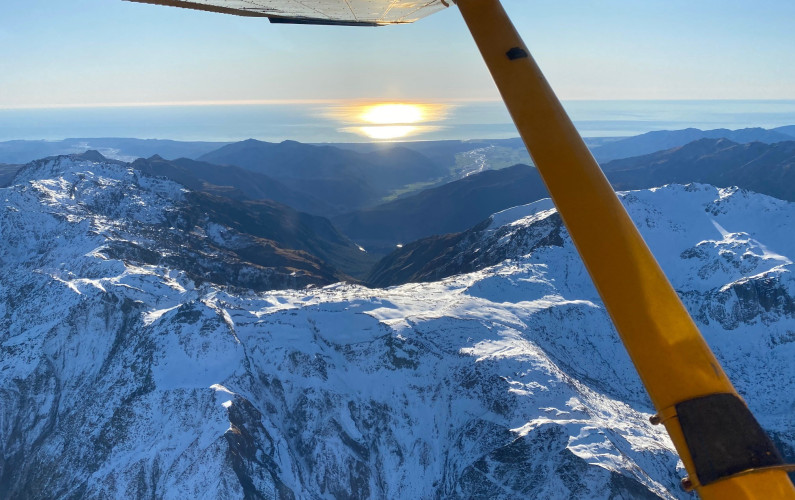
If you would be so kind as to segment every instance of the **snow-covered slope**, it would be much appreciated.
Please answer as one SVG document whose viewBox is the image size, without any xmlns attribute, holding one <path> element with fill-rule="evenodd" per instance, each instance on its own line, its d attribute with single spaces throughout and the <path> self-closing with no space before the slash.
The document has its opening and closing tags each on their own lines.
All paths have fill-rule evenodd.
<svg viewBox="0 0 795 500">
<path fill-rule="evenodd" d="M 183 193 L 177 184 L 139 176 L 125 166 L 62 159 L 29 166 L 10 188 L 0 190 L 0 491 L 0 498 L 683 498 L 676 456 L 664 430 L 647 423 L 652 409 L 565 232 L 547 246 L 527 240 L 556 215 L 544 201 L 497 214 L 480 234 L 478 252 L 502 256 L 494 265 L 431 283 L 372 289 L 347 284 L 260 293 L 195 281 L 196 271 L 182 268 L 199 246 L 172 241 L 170 261 L 141 259 L 144 251 L 166 240 L 152 238 Z M 795 327 L 790 255 L 795 251 L 795 206 L 763 196 L 702 186 L 670 187 L 626 194 L 625 202 L 739 387 L 766 428 L 786 447 L 795 444 L 793 423 Z M 110 245 L 141 247 L 139 252 L 108 252 Z M 236 261 L 236 273 L 259 272 Z M 193 231 L 210 241 L 207 227 Z"/>
</svg>

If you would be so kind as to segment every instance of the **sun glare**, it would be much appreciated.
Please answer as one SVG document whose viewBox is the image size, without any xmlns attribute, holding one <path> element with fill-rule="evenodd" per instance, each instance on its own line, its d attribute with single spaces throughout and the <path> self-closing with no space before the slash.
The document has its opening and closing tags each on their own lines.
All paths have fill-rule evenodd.
<svg viewBox="0 0 795 500">
<path fill-rule="evenodd" d="M 325 116 L 347 125 L 339 130 L 361 135 L 374 140 L 384 141 L 407 138 L 440 129 L 439 122 L 444 120 L 451 106 L 447 104 L 427 103 L 403 103 L 399 102 L 365 103 L 360 102 L 333 107 L 325 111 Z"/>
<path fill-rule="evenodd" d="M 358 130 L 371 139 L 384 140 L 403 138 L 411 135 L 418 130 L 419 127 L 404 125 L 382 125 L 380 126 L 370 126 L 358 127 Z"/>
</svg>

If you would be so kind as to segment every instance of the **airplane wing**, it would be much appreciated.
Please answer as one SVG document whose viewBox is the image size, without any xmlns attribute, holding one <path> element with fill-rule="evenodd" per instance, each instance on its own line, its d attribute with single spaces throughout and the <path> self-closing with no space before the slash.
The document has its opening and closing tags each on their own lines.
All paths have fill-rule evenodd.
<svg viewBox="0 0 795 500">
<path fill-rule="evenodd" d="M 452 0 L 315 0 L 311 1 L 301 0 L 126 0 L 134 2 L 162 5 L 251 17 L 266 17 L 274 23 L 368 26 L 411 23 L 421 18 L 448 7 Z"/>
</svg>

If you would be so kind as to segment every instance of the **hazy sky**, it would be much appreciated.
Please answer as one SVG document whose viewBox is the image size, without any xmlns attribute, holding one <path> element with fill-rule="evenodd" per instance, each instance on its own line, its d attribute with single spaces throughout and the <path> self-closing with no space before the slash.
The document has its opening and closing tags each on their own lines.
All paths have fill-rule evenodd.
<svg viewBox="0 0 795 500">
<path fill-rule="evenodd" d="M 246 18 L 110 0 L 3 0 L 0 4 L 0 107 L 159 103 L 201 101 L 340 99 L 497 99 L 497 92 L 455 7 L 407 26 L 368 28 L 273 25 L 262 19 Z M 555 1 L 503 0 L 509 13 L 561 99 L 795 99 L 795 0 L 559 0 Z"/>
</svg>

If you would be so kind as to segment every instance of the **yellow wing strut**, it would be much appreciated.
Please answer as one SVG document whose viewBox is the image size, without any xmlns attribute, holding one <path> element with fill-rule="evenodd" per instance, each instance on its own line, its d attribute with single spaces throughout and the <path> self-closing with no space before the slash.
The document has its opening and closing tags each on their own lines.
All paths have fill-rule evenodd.
<svg viewBox="0 0 795 500">
<path fill-rule="evenodd" d="M 795 498 L 795 489 L 787 475 L 780 457 L 728 379 L 653 256 L 521 39 L 498 0 L 457 0 L 457 4 L 494 79 L 514 121 L 589 272 L 658 412 L 657 422 L 664 423 L 689 473 L 684 485 L 694 487 L 704 500 Z M 725 454 L 743 455 L 728 459 Z"/>
</svg>

